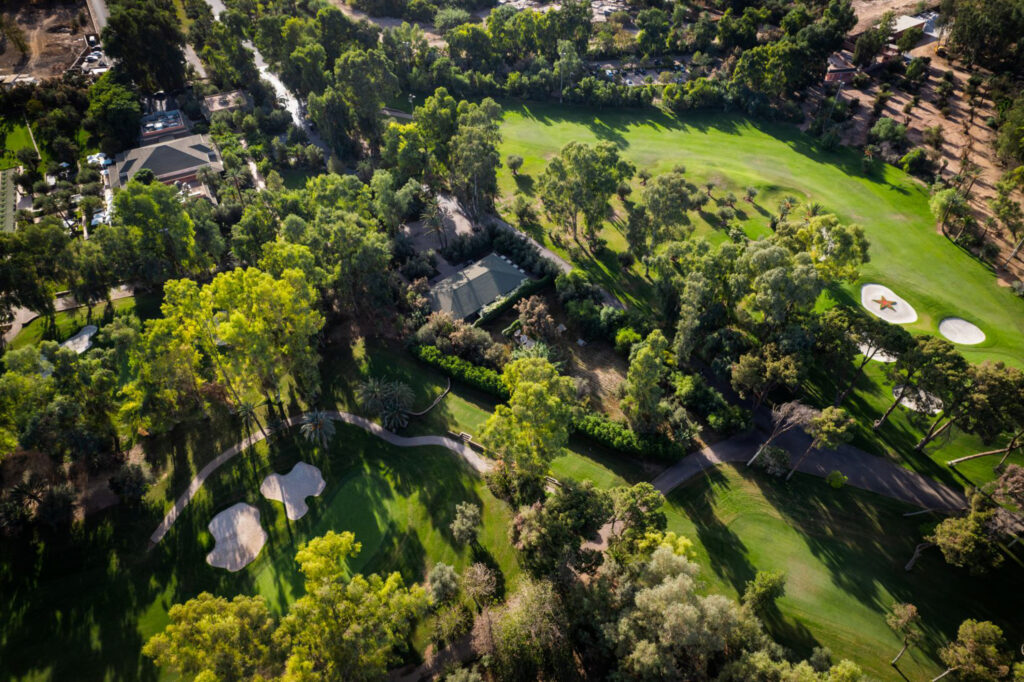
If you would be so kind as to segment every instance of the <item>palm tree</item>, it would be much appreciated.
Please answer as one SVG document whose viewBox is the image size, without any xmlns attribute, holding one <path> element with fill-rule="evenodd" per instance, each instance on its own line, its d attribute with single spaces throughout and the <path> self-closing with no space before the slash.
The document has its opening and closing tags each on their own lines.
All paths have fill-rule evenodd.
<svg viewBox="0 0 1024 682">
<path fill-rule="evenodd" d="M 436 197 L 433 197 L 426 202 L 420 217 L 427 232 L 437 234 L 439 244 L 443 250 L 447 245 L 447 234 L 444 223 L 444 216 Z"/>
<path fill-rule="evenodd" d="M 779 212 L 781 220 L 785 220 L 790 212 L 797 203 L 797 199 L 791 196 L 786 196 L 779 202 Z"/>
<path fill-rule="evenodd" d="M 321 410 L 313 410 L 305 419 L 301 427 L 301 433 L 311 442 L 319 442 L 322 447 L 326 447 L 329 441 L 333 438 L 335 431 L 333 419 L 329 414 Z"/>
<path fill-rule="evenodd" d="M 247 435 L 251 433 L 253 423 L 258 427 L 264 438 L 268 438 L 267 433 L 259 419 L 256 410 L 265 403 L 256 404 L 247 400 L 239 402 L 234 411 L 236 415 L 240 417 L 243 423 Z"/>
<path fill-rule="evenodd" d="M 379 414 L 383 409 L 387 392 L 387 383 L 381 378 L 371 377 L 360 384 L 357 390 L 357 399 L 363 409 L 372 414 Z"/>
<path fill-rule="evenodd" d="M 241 167 L 235 167 L 231 168 L 226 168 L 224 174 L 226 179 L 234 185 L 238 199 L 241 201 L 240 187 L 240 183 L 245 180 L 246 175 Z"/>
</svg>

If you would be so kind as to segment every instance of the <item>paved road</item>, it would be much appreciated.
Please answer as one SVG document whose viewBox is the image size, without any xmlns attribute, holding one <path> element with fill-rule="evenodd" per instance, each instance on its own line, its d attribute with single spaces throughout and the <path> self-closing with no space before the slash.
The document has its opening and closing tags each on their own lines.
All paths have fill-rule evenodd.
<svg viewBox="0 0 1024 682">
<path fill-rule="evenodd" d="M 38 313 L 25 308 L 17 308 L 13 310 L 14 317 L 11 326 L 3 335 L 4 343 L 10 343 L 24 327 L 39 317 Z M 55 310 L 59 312 L 82 307 L 71 295 L 56 298 L 54 302 Z M 134 296 L 134 289 L 127 285 L 121 285 L 110 290 L 110 300 L 117 300 Z"/>
<path fill-rule="evenodd" d="M 334 419 L 357 426 L 395 446 L 406 447 L 441 446 L 460 456 L 476 470 L 481 473 L 486 473 L 493 467 L 492 462 L 483 458 L 464 442 L 441 436 L 426 436 L 408 437 L 400 436 L 363 417 L 346 412 L 328 411 L 327 415 Z M 168 511 L 163 520 L 151 536 L 151 541 L 154 545 L 161 540 L 198 492 L 209 476 L 224 464 L 253 445 L 263 440 L 264 436 L 261 431 L 257 431 L 242 441 L 224 451 L 204 466 L 190 482 L 188 487 L 177 499 L 173 507 Z M 284 423 L 285 427 L 301 424 L 310 413 L 305 413 L 288 418 Z"/>
<path fill-rule="evenodd" d="M 108 22 L 109 16 L 109 12 L 105 0 L 87 0 L 88 5 L 96 32 L 100 34 Z"/>
<path fill-rule="evenodd" d="M 908 470 L 891 461 L 845 444 L 836 450 L 814 450 L 797 469 L 801 472 L 825 478 L 832 470 L 838 470 L 850 478 L 846 484 L 924 508 L 951 511 L 962 509 L 968 503 L 961 493 L 920 474 Z M 665 495 L 708 468 L 724 463 L 747 462 L 766 437 L 756 429 L 707 447 L 687 456 L 658 475 L 651 483 Z M 773 443 L 790 452 L 794 459 L 800 456 L 810 443 L 810 437 L 805 432 L 794 430 L 783 435 Z"/>
</svg>

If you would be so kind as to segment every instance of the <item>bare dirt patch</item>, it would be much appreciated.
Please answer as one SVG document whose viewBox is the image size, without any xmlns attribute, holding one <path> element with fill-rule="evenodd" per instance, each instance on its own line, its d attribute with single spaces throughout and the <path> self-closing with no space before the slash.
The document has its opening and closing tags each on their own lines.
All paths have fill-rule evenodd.
<svg viewBox="0 0 1024 682">
<path fill-rule="evenodd" d="M 31 2 L 27 0 L 9 0 L 3 3 L 2 11 L 6 17 L 13 18 L 15 23 L 22 31 L 28 47 L 28 54 L 23 56 L 20 50 L 7 38 L 0 36 L 0 75 L 23 74 L 39 79 L 61 75 L 87 46 L 85 34 L 93 31 L 90 15 L 84 1 L 64 2 Z"/>
<path fill-rule="evenodd" d="M 858 20 L 856 25 L 852 32 L 855 34 L 860 33 L 874 25 L 886 11 L 893 11 L 897 16 L 905 14 L 912 14 L 916 12 L 921 4 L 921 0 L 853 0 L 852 5 Z"/>
</svg>

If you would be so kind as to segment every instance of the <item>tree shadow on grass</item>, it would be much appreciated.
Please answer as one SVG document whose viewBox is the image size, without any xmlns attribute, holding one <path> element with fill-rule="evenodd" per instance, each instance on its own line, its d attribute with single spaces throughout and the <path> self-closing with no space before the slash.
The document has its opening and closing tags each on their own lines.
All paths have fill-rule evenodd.
<svg viewBox="0 0 1024 682">
<path fill-rule="evenodd" d="M 685 489 L 685 497 L 678 493 L 672 495 L 674 504 L 682 508 L 695 526 L 698 539 L 707 552 L 711 570 L 722 579 L 730 584 L 741 595 L 747 582 L 755 578 L 756 570 L 748 558 L 748 550 L 741 538 L 724 523 L 715 510 L 716 486 L 728 485 L 727 479 L 714 466 L 703 471 L 703 477 L 689 483 Z"/>
<path fill-rule="evenodd" d="M 530 197 L 535 196 L 535 180 L 533 176 L 525 173 L 520 173 L 514 176 L 514 179 L 518 192 Z"/>
</svg>

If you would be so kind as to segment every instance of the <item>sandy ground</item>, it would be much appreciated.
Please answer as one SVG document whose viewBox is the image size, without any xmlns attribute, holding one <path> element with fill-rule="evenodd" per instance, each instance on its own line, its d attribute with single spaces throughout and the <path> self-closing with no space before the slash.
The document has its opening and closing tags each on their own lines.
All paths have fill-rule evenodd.
<svg viewBox="0 0 1024 682">
<path fill-rule="evenodd" d="M 856 34 L 862 32 L 876 23 L 886 11 L 892 11 L 898 16 L 904 14 L 914 14 L 920 4 L 920 0 L 853 0 L 852 5 L 858 19 L 857 23 L 851 33 Z"/>
<path fill-rule="evenodd" d="M 260 491 L 268 499 L 281 502 L 285 505 L 287 519 L 294 521 L 300 519 L 309 511 L 305 498 L 312 496 L 319 496 L 325 488 L 325 482 L 319 469 L 304 462 L 297 462 L 288 474 L 282 475 L 275 473 L 267 476 L 261 484 Z"/>
<path fill-rule="evenodd" d="M 879 284 L 864 284 L 861 289 L 861 303 L 869 312 L 882 319 L 894 324 L 906 324 L 915 322 L 918 317 L 913 307 L 887 287 Z"/>
<path fill-rule="evenodd" d="M 936 414 L 940 412 L 942 408 L 942 402 L 934 396 L 920 389 L 916 391 L 911 390 L 900 400 L 900 404 L 914 411 L 931 414 Z M 894 399 L 898 392 L 902 389 L 902 385 L 895 385 L 892 390 Z"/>
<path fill-rule="evenodd" d="M 896 362 L 897 357 L 880 350 L 875 352 L 871 359 L 871 360 L 884 363 L 891 363 Z M 866 344 L 859 344 L 858 347 L 862 354 L 867 355 L 873 350 Z"/>
<path fill-rule="evenodd" d="M 267 539 L 267 535 L 260 525 L 260 515 L 258 510 L 253 506 L 240 502 L 217 514 L 209 523 L 208 528 L 216 543 L 214 548 L 207 556 L 206 560 L 212 566 L 234 572 L 242 569 L 257 557 Z"/>
<path fill-rule="evenodd" d="M 961 318 L 953 317 L 943 319 L 938 326 L 939 332 L 946 338 L 954 343 L 966 345 L 974 345 L 983 342 L 986 337 L 985 333 L 977 326 L 970 322 Z"/>
<path fill-rule="evenodd" d="M 992 101 L 982 92 L 972 113 L 964 91 L 970 74 L 959 66 L 937 55 L 938 42 L 918 46 L 911 52 L 912 56 L 928 57 L 932 61 L 927 82 L 914 94 L 904 91 L 897 85 L 881 114 L 907 125 L 909 147 L 925 146 L 923 135 L 925 128 L 941 126 L 944 140 L 938 152 L 938 164 L 943 167 L 943 177 L 951 178 L 960 172 L 966 161 L 980 170 L 979 175 L 971 187 L 969 201 L 980 226 L 992 214 L 987 202 L 995 196 L 995 185 L 1005 170 L 993 151 L 995 132 L 984 123 L 994 112 Z M 858 100 L 860 105 L 852 120 L 845 124 L 841 140 L 844 145 L 859 147 L 867 143 L 869 130 L 874 120 L 872 113 L 873 100 L 879 89 L 879 84 L 874 82 L 862 91 L 847 85 L 841 93 L 845 100 Z M 944 117 L 936 105 L 937 95 L 936 88 L 947 70 L 954 71 L 955 93 L 948 99 L 949 115 Z M 1000 232 L 986 235 L 989 240 L 998 245 L 1003 254 L 996 262 L 1002 263 L 1012 250 L 1013 244 L 1009 234 Z M 1024 277 L 1024 262 L 1019 258 L 999 274 L 1002 285 Z M 919 97 L 919 104 L 907 114 L 902 110 L 915 94 Z M 867 4 L 883 8 L 900 2 L 877 2 Z M 809 99 L 807 109 L 813 112 L 818 95 Z M 1024 193 L 1017 191 L 1016 199 L 1024 202 Z"/>
<path fill-rule="evenodd" d="M 86 325 L 76 334 L 62 343 L 61 345 L 72 350 L 77 354 L 82 354 L 92 346 L 92 337 L 99 331 L 96 325 Z"/>
<path fill-rule="evenodd" d="M 90 16 L 84 1 L 68 2 L 41 2 L 31 3 L 24 0 L 8 0 L 1 4 L 4 15 L 13 16 L 18 26 L 22 28 L 29 46 L 29 53 L 26 60 L 15 46 L 6 40 L 0 41 L 0 74 L 19 73 L 42 79 L 62 74 L 87 46 L 85 34 L 92 31 Z M 81 14 L 85 19 L 85 25 L 74 32 L 72 21 Z"/>
</svg>

